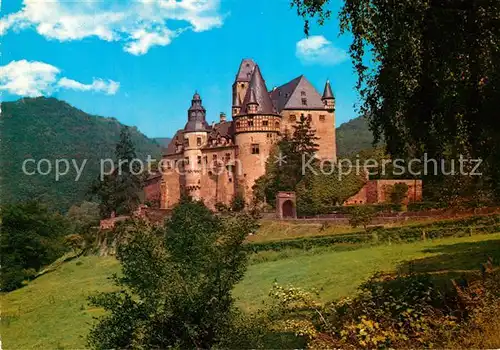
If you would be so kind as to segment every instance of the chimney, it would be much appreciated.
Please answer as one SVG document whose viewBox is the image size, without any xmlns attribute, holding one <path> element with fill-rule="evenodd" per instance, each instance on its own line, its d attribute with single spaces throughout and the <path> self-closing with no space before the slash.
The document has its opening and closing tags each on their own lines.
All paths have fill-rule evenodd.
<svg viewBox="0 0 500 350">
<path fill-rule="evenodd" d="M 220 123 L 226 122 L 226 114 L 223 112 L 221 112 L 220 115 Z"/>
</svg>

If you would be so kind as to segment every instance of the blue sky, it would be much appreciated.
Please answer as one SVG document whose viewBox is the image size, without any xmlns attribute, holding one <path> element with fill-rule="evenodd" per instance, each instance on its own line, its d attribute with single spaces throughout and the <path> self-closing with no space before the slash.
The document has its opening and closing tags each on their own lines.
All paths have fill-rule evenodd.
<svg viewBox="0 0 500 350">
<path fill-rule="evenodd" d="M 357 101 L 357 94 L 354 88 L 356 78 L 346 53 L 350 40 L 348 36 L 339 37 L 337 14 L 342 0 L 331 0 L 332 18 L 323 26 L 312 25 L 309 39 L 304 38 L 303 23 L 287 0 L 221 0 L 185 0 L 176 3 L 171 0 L 111 1 L 25 0 L 3 1 L 0 22 L 0 34 L 2 38 L 2 53 L 0 66 L 0 90 L 4 101 L 15 100 L 22 96 L 55 96 L 89 113 L 116 118 L 127 125 L 135 125 L 149 137 L 172 136 L 176 130 L 184 126 L 191 97 L 196 89 L 201 94 L 209 122 L 217 119 L 220 111 L 230 114 L 231 102 L 231 86 L 242 58 L 253 58 L 260 66 L 268 88 L 283 84 L 303 73 L 321 93 L 326 79 L 330 79 L 337 101 L 337 125 L 357 116 L 353 106 Z"/>
</svg>

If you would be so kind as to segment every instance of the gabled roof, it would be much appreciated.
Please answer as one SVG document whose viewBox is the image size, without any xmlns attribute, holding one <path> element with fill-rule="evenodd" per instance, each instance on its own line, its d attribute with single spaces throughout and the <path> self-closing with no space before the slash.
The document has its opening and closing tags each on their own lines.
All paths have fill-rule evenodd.
<svg viewBox="0 0 500 350">
<path fill-rule="evenodd" d="M 277 88 L 270 92 L 270 96 L 274 106 L 278 113 L 285 109 L 324 109 L 324 104 L 321 96 L 311 83 L 307 79 L 305 76 L 302 75 Z M 306 105 L 302 104 L 302 99 L 305 99 Z"/>
<path fill-rule="evenodd" d="M 247 82 L 251 80 L 251 76 L 256 64 L 252 59 L 243 59 L 241 63 L 238 71 L 236 75 L 235 82 Z"/>
<path fill-rule="evenodd" d="M 181 130 L 177 130 L 176 134 L 174 136 L 171 140 L 167 147 L 164 150 L 164 155 L 170 155 L 178 153 L 176 151 L 177 147 L 176 146 L 177 143 L 182 143 L 183 141 L 183 129 L 179 129 Z"/>
<path fill-rule="evenodd" d="M 240 115 L 247 113 L 247 104 L 257 102 L 258 104 L 257 113 L 264 114 L 277 114 L 274 108 L 266 86 L 258 65 L 256 65 L 253 72 L 242 106 L 241 110 Z"/>
<path fill-rule="evenodd" d="M 215 124 L 212 128 L 212 130 L 210 134 L 210 137 L 216 137 L 218 133 L 221 137 L 232 138 L 234 134 L 233 127 L 233 122 L 231 121 L 225 121 L 227 122 L 223 122 Z"/>
</svg>

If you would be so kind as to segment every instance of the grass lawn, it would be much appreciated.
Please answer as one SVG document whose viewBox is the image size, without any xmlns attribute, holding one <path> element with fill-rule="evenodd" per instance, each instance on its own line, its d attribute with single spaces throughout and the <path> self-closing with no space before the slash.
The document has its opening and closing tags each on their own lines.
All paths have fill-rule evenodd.
<svg viewBox="0 0 500 350">
<path fill-rule="evenodd" d="M 247 310 L 254 310 L 263 304 L 274 280 L 281 284 L 292 284 L 298 287 L 318 289 L 321 299 L 328 300 L 354 293 L 359 285 L 377 271 L 392 271 L 408 269 L 408 262 L 413 261 L 412 268 L 421 272 L 458 271 L 478 269 L 480 263 L 485 261 L 489 255 L 495 254 L 494 259 L 500 258 L 500 234 L 494 234 L 383 246 L 368 247 L 352 251 L 333 251 L 323 250 L 315 254 L 300 254 L 294 257 L 251 265 L 244 279 L 235 289 L 235 295 L 240 306 Z M 107 277 L 119 271 L 119 266 L 116 260 L 110 257 L 102 258 L 92 256 L 79 258 L 64 264 L 54 271 L 42 276 L 23 288 L 2 296 L 1 301 L 2 318 L 1 331 L 3 349 L 46 348 L 81 348 L 85 346 L 85 336 L 93 317 L 101 314 L 102 310 L 89 308 L 86 302 L 87 296 L 96 291 L 108 291 L 113 288 Z"/>
</svg>

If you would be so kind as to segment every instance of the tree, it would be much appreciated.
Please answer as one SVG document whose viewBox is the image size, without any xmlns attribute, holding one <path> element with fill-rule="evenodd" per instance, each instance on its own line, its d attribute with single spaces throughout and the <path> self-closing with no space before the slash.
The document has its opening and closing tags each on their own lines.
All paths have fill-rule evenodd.
<svg viewBox="0 0 500 350">
<path fill-rule="evenodd" d="M 359 192 L 365 183 L 364 175 L 359 175 L 354 171 L 349 174 L 339 176 L 338 169 L 330 170 L 323 172 L 317 169 L 316 174 L 312 173 L 308 173 L 299 183 L 296 188 L 297 200 L 297 210 L 300 215 L 309 215 L 328 214 L 333 212 L 337 206 L 342 204 L 345 200 Z"/>
<path fill-rule="evenodd" d="M 393 187 L 391 191 L 390 196 L 391 203 L 402 206 L 404 201 L 407 197 L 408 193 L 408 185 L 404 183 L 396 183 Z"/>
<path fill-rule="evenodd" d="M 246 214 L 232 214 L 222 218 L 216 216 L 200 202 L 184 200 L 173 211 L 171 217 L 163 228 L 154 228 L 141 221 L 131 221 L 126 228 L 127 236 L 118 247 L 117 257 L 122 265 L 123 277 L 114 277 L 120 291 L 99 294 L 91 297 L 91 303 L 108 311 L 93 327 L 88 337 L 89 346 L 96 348 L 213 348 L 229 330 L 234 310 L 231 292 L 235 284 L 242 278 L 246 268 L 247 258 L 242 244 L 247 235 L 257 229 L 255 220 Z"/>
<path fill-rule="evenodd" d="M 115 156 L 116 155 L 115 167 L 112 174 L 104 176 L 102 182 L 100 179 L 94 183 L 91 189 L 91 193 L 97 196 L 100 201 L 100 209 L 102 217 L 108 217 L 113 211 L 118 214 L 129 215 L 135 210 L 140 203 L 140 197 L 143 186 L 143 177 L 137 158 L 134 145 L 131 139 L 130 132 L 128 127 L 123 127 L 120 134 L 120 140 L 116 146 Z"/>
<path fill-rule="evenodd" d="M 302 169 L 303 161 L 307 162 L 310 158 L 314 156 L 318 149 L 318 145 L 316 142 L 319 138 L 315 136 L 315 130 L 312 129 L 311 120 L 302 115 L 293 127 L 294 131 L 291 139 L 286 135 L 278 142 L 276 146 L 272 151 L 266 163 L 266 173 L 257 180 L 253 188 L 255 197 L 260 200 L 265 200 L 273 206 L 276 195 L 279 191 L 294 191 L 297 185 L 303 177 Z M 317 164 L 314 159 L 311 164 Z"/>
<path fill-rule="evenodd" d="M 372 221 L 375 216 L 375 211 L 372 207 L 365 205 L 361 205 L 353 208 L 353 209 L 348 215 L 349 223 L 353 228 L 357 228 L 358 226 L 362 226 L 366 232 L 368 226 Z"/>
<path fill-rule="evenodd" d="M 1 254 L 1 264 L 0 285 L 1 291 L 10 291 L 21 287 L 24 280 L 32 278 L 41 267 L 51 263 L 65 253 L 64 237 L 67 232 L 68 227 L 66 219 L 57 213 L 51 213 L 48 209 L 37 202 L 27 202 L 16 204 L 7 205 L 1 208 L 1 234 L 0 238 Z"/>
<path fill-rule="evenodd" d="M 500 27 L 497 22 L 500 15 L 500 3 L 496 0 L 421 0 L 403 1 L 345 0 L 340 16 L 341 33 L 350 32 L 353 38 L 350 48 L 350 55 L 358 75 L 357 87 L 363 102 L 360 108 L 361 115 L 367 115 L 376 141 L 384 139 L 389 153 L 394 157 L 420 157 L 427 152 L 429 158 L 453 159 L 461 155 L 469 159 L 483 159 L 483 171 L 485 182 L 480 176 L 470 177 L 477 182 L 483 181 L 491 188 L 500 193 L 500 131 L 497 108 L 500 92 Z M 318 18 L 324 20 L 328 2 L 323 0 L 292 0 L 293 4 L 305 19 Z M 429 180 L 443 180 L 441 176 Z M 304 29 L 308 31 L 308 21 Z"/>
</svg>

